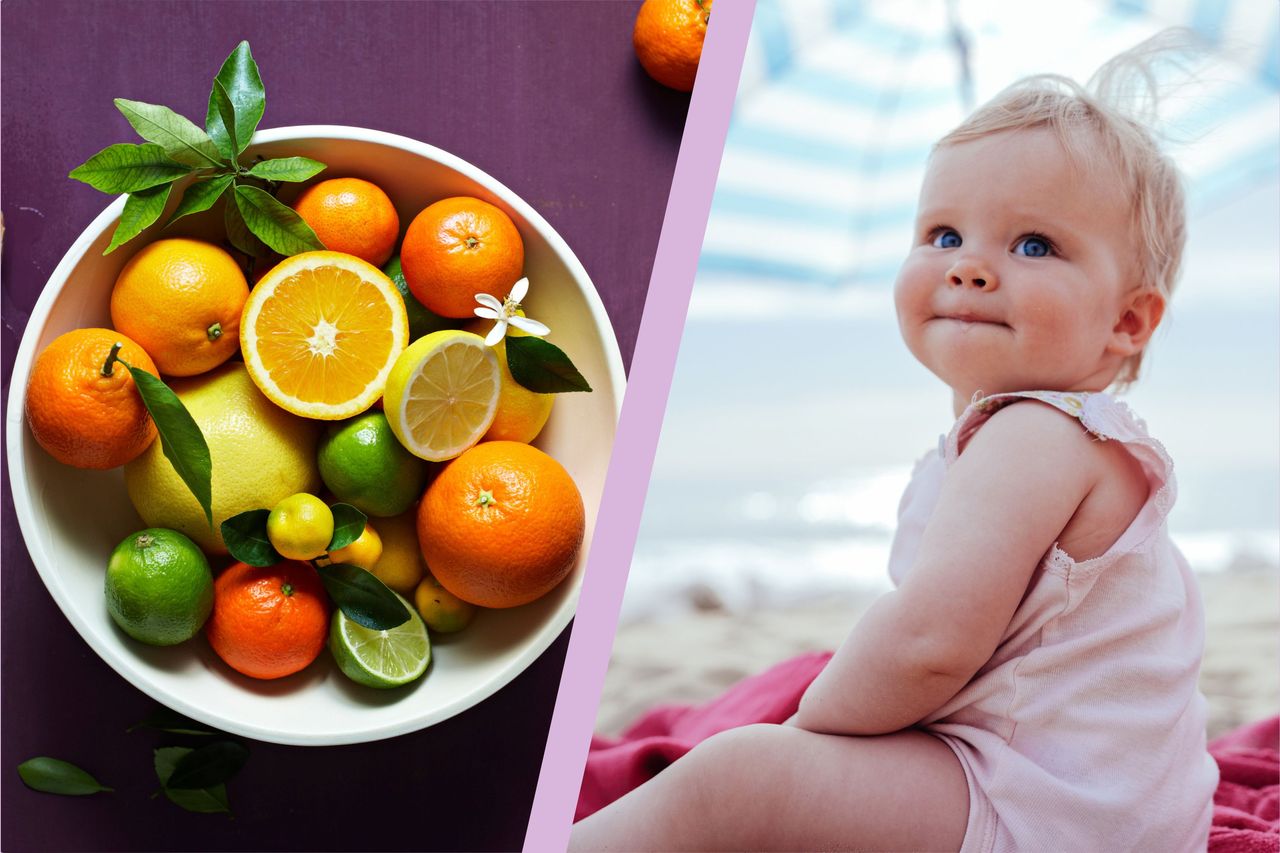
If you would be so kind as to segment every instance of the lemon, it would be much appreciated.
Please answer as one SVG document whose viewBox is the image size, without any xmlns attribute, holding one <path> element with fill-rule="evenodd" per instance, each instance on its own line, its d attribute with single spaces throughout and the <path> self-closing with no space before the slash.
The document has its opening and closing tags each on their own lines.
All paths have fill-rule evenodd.
<svg viewBox="0 0 1280 853">
<path fill-rule="evenodd" d="M 415 588 L 425 573 L 425 564 L 419 543 L 416 522 L 416 509 L 399 516 L 378 521 L 382 547 L 380 557 L 372 568 L 365 566 L 387 586 L 403 595 L 412 595 Z"/>
<path fill-rule="evenodd" d="M 318 491 L 322 483 L 315 463 L 319 423 L 297 417 L 273 405 L 256 387 L 242 363 L 233 362 L 199 376 L 170 383 L 201 430 L 209 446 L 212 462 L 212 530 L 195 498 L 164 455 L 159 440 L 123 469 L 130 500 L 146 525 L 180 531 L 195 541 L 207 554 L 227 554 L 219 527 L 224 520 L 245 511 L 270 508 L 292 493 Z"/>
<path fill-rule="evenodd" d="M 105 581 L 105 596 L 109 613 L 118 626 L 132 637 L 147 644 L 165 646 L 181 643 L 198 633 L 212 611 L 214 596 L 214 584 L 208 561 L 194 542 L 179 532 L 158 528 L 150 528 L 129 536 L 115 548 L 109 559 Z"/>
<path fill-rule="evenodd" d="M 501 366 L 501 387 L 498 406 L 493 423 L 483 437 L 483 441 L 506 440 L 529 443 L 539 434 L 549 418 L 555 395 L 533 392 L 517 382 L 512 375 L 508 365 L 505 341 L 501 341 L 493 348 Z M 519 331 L 511 327 L 507 334 L 514 335 Z"/>
<path fill-rule="evenodd" d="M 402 445 L 416 456 L 431 461 L 443 461 L 457 456 L 480 440 L 492 423 L 496 412 L 501 386 L 501 370 L 497 357 L 478 335 L 459 330 L 442 330 L 424 336 L 403 351 L 391 369 L 386 385 L 384 408 L 391 429 Z"/>
<path fill-rule="evenodd" d="M 331 562 L 355 565 L 368 571 L 372 571 L 382 555 L 383 547 L 381 538 L 371 523 L 366 522 L 365 528 L 357 539 L 342 548 L 329 552 Z"/>
<path fill-rule="evenodd" d="M 430 630 L 442 633 L 452 633 L 462 630 L 470 623 L 476 611 L 476 606 L 460 599 L 448 591 L 432 576 L 428 574 L 417 586 L 414 596 L 416 608 Z"/>
<path fill-rule="evenodd" d="M 427 464 L 404 448 L 393 433 L 383 412 L 369 412 L 347 421 L 332 424 L 326 429 L 319 446 L 318 463 L 321 475 L 328 489 L 340 500 L 354 506 L 368 515 L 383 517 L 398 516 L 421 497 L 427 476 Z"/>
<path fill-rule="evenodd" d="M 334 518 L 331 510 L 321 499 L 309 493 L 296 493 L 277 503 L 270 513 L 266 524 L 268 538 L 275 550 L 287 559 L 304 561 L 314 559 L 324 553 L 333 538 Z"/>
<path fill-rule="evenodd" d="M 397 596 L 409 611 L 409 619 L 399 626 L 381 631 L 364 627 L 351 620 L 339 609 L 334 612 L 330 629 L 329 648 L 341 671 L 357 683 L 376 688 L 393 688 L 412 682 L 424 674 L 430 661 L 430 644 L 425 625 L 420 617 L 403 597 Z"/>
</svg>

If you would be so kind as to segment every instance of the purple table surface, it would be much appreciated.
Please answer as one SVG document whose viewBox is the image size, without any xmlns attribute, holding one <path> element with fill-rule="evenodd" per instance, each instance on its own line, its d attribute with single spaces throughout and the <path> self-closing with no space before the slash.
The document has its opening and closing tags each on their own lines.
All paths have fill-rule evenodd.
<svg viewBox="0 0 1280 853">
<path fill-rule="evenodd" d="M 467 159 L 513 189 L 552 223 L 581 260 L 605 302 L 626 364 L 630 364 L 689 99 L 653 84 L 635 62 L 630 33 L 639 2 L 108 2 L 9 0 L 2 5 L 2 200 L 6 232 L 2 271 L 4 406 L 19 340 L 45 281 L 73 240 L 111 199 L 65 176 L 72 168 L 109 143 L 140 141 L 111 103 L 115 96 L 165 105 L 200 122 L 213 75 L 236 43 L 248 38 L 264 79 L 268 104 L 262 127 L 322 123 L 362 126 L 418 138 Z M 178 739 L 146 730 L 125 733 L 157 705 L 110 669 L 74 631 L 44 588 L 19 535 L 7 469 L 3 478 L 2 671 L 1 847 L 11 851 L 36 849 L 231 850 L 518 849 L 523 839 L 567 644 L 568 630 L 520 677 L 474 709 L 424 731 L 370 744 L 313 749 L 251 742 L 251 759 L 228 786 L 235 817 L 191 814 L 158 797 L 151 749 Z M 70 759 L 116 791 L 74 799 L 33 792 L 22 785 L 15 767 L 38 754 Z"/>
</svg>

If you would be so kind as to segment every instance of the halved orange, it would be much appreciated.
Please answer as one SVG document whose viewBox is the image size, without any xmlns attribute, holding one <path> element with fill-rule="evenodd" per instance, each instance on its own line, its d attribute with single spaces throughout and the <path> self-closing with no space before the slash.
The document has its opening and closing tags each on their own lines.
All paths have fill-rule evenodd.
<svg viewBox="0 0 1280 853">
<path fill-rule="evenodd" d="M 366 410 L 382 395 L 392 365 L 408 343 L 408 321 L 402 297 L 390 279 L 373 265 L 353 256 L 338 252 L 318 251 L 299 254 L 283 260 L 255 285 L 244 308 L 239 332 L 244 362 L 255 384 L 278 406 L 303 417 L 330 420 L 343 419 Z"/>
</svg>

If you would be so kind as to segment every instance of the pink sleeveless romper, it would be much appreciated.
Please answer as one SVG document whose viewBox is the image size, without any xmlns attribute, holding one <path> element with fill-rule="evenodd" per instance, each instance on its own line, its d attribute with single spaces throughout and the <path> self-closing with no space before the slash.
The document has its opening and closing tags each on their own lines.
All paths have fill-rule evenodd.
<svg viewBox="0 0 1280 853">
<path fill-rule="evenodd" d="M 1161 851 L 1205 851 L 1219 769 L 1206 749 L 1206 707 L 1196 682 L 1204 644 L 1203 608 L 1195 578 L 1170 539 L 1165 521 L 1176 494 L 1171 459 L 1126 406 L 1103 393 L 1028 392 L 979 398 L 965 410 L 939 449 L 920 460 L 902 500 L 889 569 L 894 584 L 899 585 L 912 565 L 922 533 L 938 499 L 943 478 L 972 435 L 999 407 L 1027 399 L 1039 400 L 1075 418 L 1098 440 L 1120 441 L 1140 463 L 1152 486 L 1149 498 L 1127 530 L 1103 556 L 1078 562 L 1055 545 L 1044 557 L 993 656 L 956 696 L 919 725 L 952 748 L 964 768 L 971 799 L 963 853 L 994 851 Z"/>
</svg>

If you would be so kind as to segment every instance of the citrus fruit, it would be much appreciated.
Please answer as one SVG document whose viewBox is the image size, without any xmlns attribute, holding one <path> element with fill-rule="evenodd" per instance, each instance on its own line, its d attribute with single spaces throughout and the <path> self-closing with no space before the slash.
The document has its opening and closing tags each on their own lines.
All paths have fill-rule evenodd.
<svg viewBox="0 0 1280 853">
<path fill-rule="evenodd" d="M 529 443 L 538 435 L 548 420 L 556 395 L 533 392 L 519 384 L 512 375 L 508 366 L 505 339 L 493 347 L 501 367 L 501 386 L 498 405 L 493 422 L 483 437 L 483 441 L 507 440 Z M 510 328 L 507 335 L 523 334 L 519 329 Z"/>
<path fill-rule="evenodd" d="M 382 268 L 384 273 L 389 277 L 400 293 L 404 301 L 409 325 L 409 339 L 415 340 L 431 332 L 453 327 L 455 323 L 452 319 L 439 316 L 422 305 L 410 290 L 404 278 L 400 257 L 396 254 Z"/>
<path fill-rule="evenodd" d="M 254 381 L 273 403 L 295 414 L 311 418 L 335 420 L 349 417 L 367 409 L 382 394 L 391 366 L 408 341 L 408 327 L 403 300 L 389 279 L 375 267 L 351 255 L 328 251 L 302 253 L 284 260 L 258 282 L 245 305 L 240 332 L 244 360 Z"/>
<path fill-rule="evenodd" d="M 329 647 L 340 670 L 355 682 L 366 686 L 378 688 L 393 688 L 412 682 L 424 674 L 430 661 L 431 653 L 428 635 L 423 621 L 403 597 L 397 596 L 409 611 L 409 619 L 400 625 L 384 631 L 367 628 L 349 619 L 339 609 L 333 614 L 329 637 Z"/>
<path fill-rule="evenodd" d="M 427 463 L 407 451 L 396 438 L 383 412 L 374 411 L 328 426 L 321 440 L 317 457 L 320 473 L 328 489 L 340 500 L 355 506 L 367 515 L 385 517 L 401 514 L 420 498 L 427 475 Z"/>
<path fill-rule="evenodd" d="M 342 548 L 329 552 L 329 558 L 332 563 L 342 563 L 355 565 L 368 571 L 372 571 L 382 555 L 383 547 L 381 538 L 371 523 L 366 522 L 364 529 L 358 538 Z"/>
<path fill-rule="evenodd" d="M 209 526 L 202 509 L 164 455 L 159 441 L 123 469 L 129 498 L 146 525 L 179 530 L 197 542 L 208 554 L 227 554 L 220 532 L 221 522 L 246 510 L 269 508 L 294 492 L 318 492 L 321 482 L 314 458 L 319 424 L 296 417 L 271 404 L 251 380 L 243 364 L 234 361 L 201 376 L 174 381 L 171 386 L 202 431 L 211 453 L 213 528 Z"/>
<path fill-rule="evenodd" d="M 328 598 L 316 572 L 309 564 L 286 560 L 267 567 L 255 567 L 240 563 L 230 566 L 215 580 L 213 611 L 205 629 L 212 649 L 232 668 L 248 676 L 261 679 L 281 678 L 303 669 L 318 656 L 326 641 L 328 625 Z"/>
<path fill-rule="evenodd" d="M 119 274 L 111 295 L 110 308 L 113 327 L 138 342 L 148 352 L 164 375 L 189 376 L 206 372 L 228 360 L 240 345 L 238 334 L 242 310 L 250 292 L 243 272 L 229 253 L 211 243 L 185 238 L 174 238 L 154 241 L 137 252 Z"/>
<path fill-rule="evenodd" d="M 496 411 L 501 385 L 498 359 L 478 335 L 458 330 L 443 330 L 428 335 L 413 343 L 398 358 L 388 378 L 384 398 L 384 410 L 389 425 L 399 442 L 414 455 L 430 461 L 441 461 L 455 457 L 477 442 L 490 427 Z"/>
<path fill-rule="evenodd" d="M 139 345 L 115 330 L 76 329 L 59 336 L 42 351 L 32 366 L 26 390 L 25 413 L 33 435 L 39 445 L 60 462 L 80 468 L 107 469 L 120 466 L 141 455 L 153 442 L 157 433 L 128 369 L 123 364 L 112 364 L 109 376 L 102 373 L 115 343 L 123 344 L 117 355 L 135 367 L 158 376 L 159 370 Z"/>
<path fill-rule="evenodd" d="M 275 550 L 285 558 L 295 560 L 311 560 L 325 553 L 334 533 L 334 517 L 328 505 L 317 496 L 307 493 L 296 493 L 278 502 L 270 512 L 267 523 L 268 538 Z"/>
<path fill-rule="evenodd" d="M 165 646 L 181 643 L 198 633 L 212 610 L 214 594 L 213 578 L 207 559 L 195 543 L 179 532 L 160 528 L 150 528 L 129 536 L 114 549 L 109 559 L 105 579 L 105 592 L 108 611 L 117 625 L 132 637 L 147 644 Z"/>
<path fill-rule="evenodd" d="M 633 34 L 633 44 L 638 59 L 648 74 L 656 81 L 675 90 L 689 92 L 693 89 L 713 0 L 645 0 L 638 13 Z"/>
<path fill-rule="evenodd" d="M 399 234 L 399 217 L 388 195 L 375 184 L 358 178 L 347 177 L 324 180 L 305 189 L 294 202 L 294 210 L 313 230 L 328 250 L 348 253 L 380 267 L 391 255 Z"/>
<path fill-rule="evenodd" d="M 416 511 L 411 511 L 393 518 L 379 519 L 378 526 L 382 549 L 380 557 L 372 568 L 366 567 L 387 586 L 405 596 L 410 596 L 426 571 L 418 539 Z"/>
<path fill-rule="evenodd" d="M 458 598 L 447 590 L 429 573 L 418 585 L 414 594 L 416 608 L 429 629 L 441 633 L 453 633 L 464 629 L 472 620 L 476 611 L 475 606 Z"/>
<path fill-rule="evenodd" d="M 444 317 L 465 318 L 473 316 L 476 293 L 488 293 L 501 300 L 520 277 L 524 262 L 524 248 L 519 232 L 509 216 L 496 206 L 475 198 L 455 197 L 439 201 L 422 210 L 409 225 L 401 247 L 401 261 L 405 279 L 414 296 L 431 311 Z"/>
<path fill-rule="evenodd" d="M 419 540 L 429 569 L 445 588 L 463 600 L 482 607 L 503 608 L 525 604 L 547 593 L 569 573 L 585 534 L 584 501 L 571 477 L 557 461 L 537 448 L 517 442 L 501 441 L 478 444 L 445 466 L 425 492 L 418 513 Z"/>
</svg>

